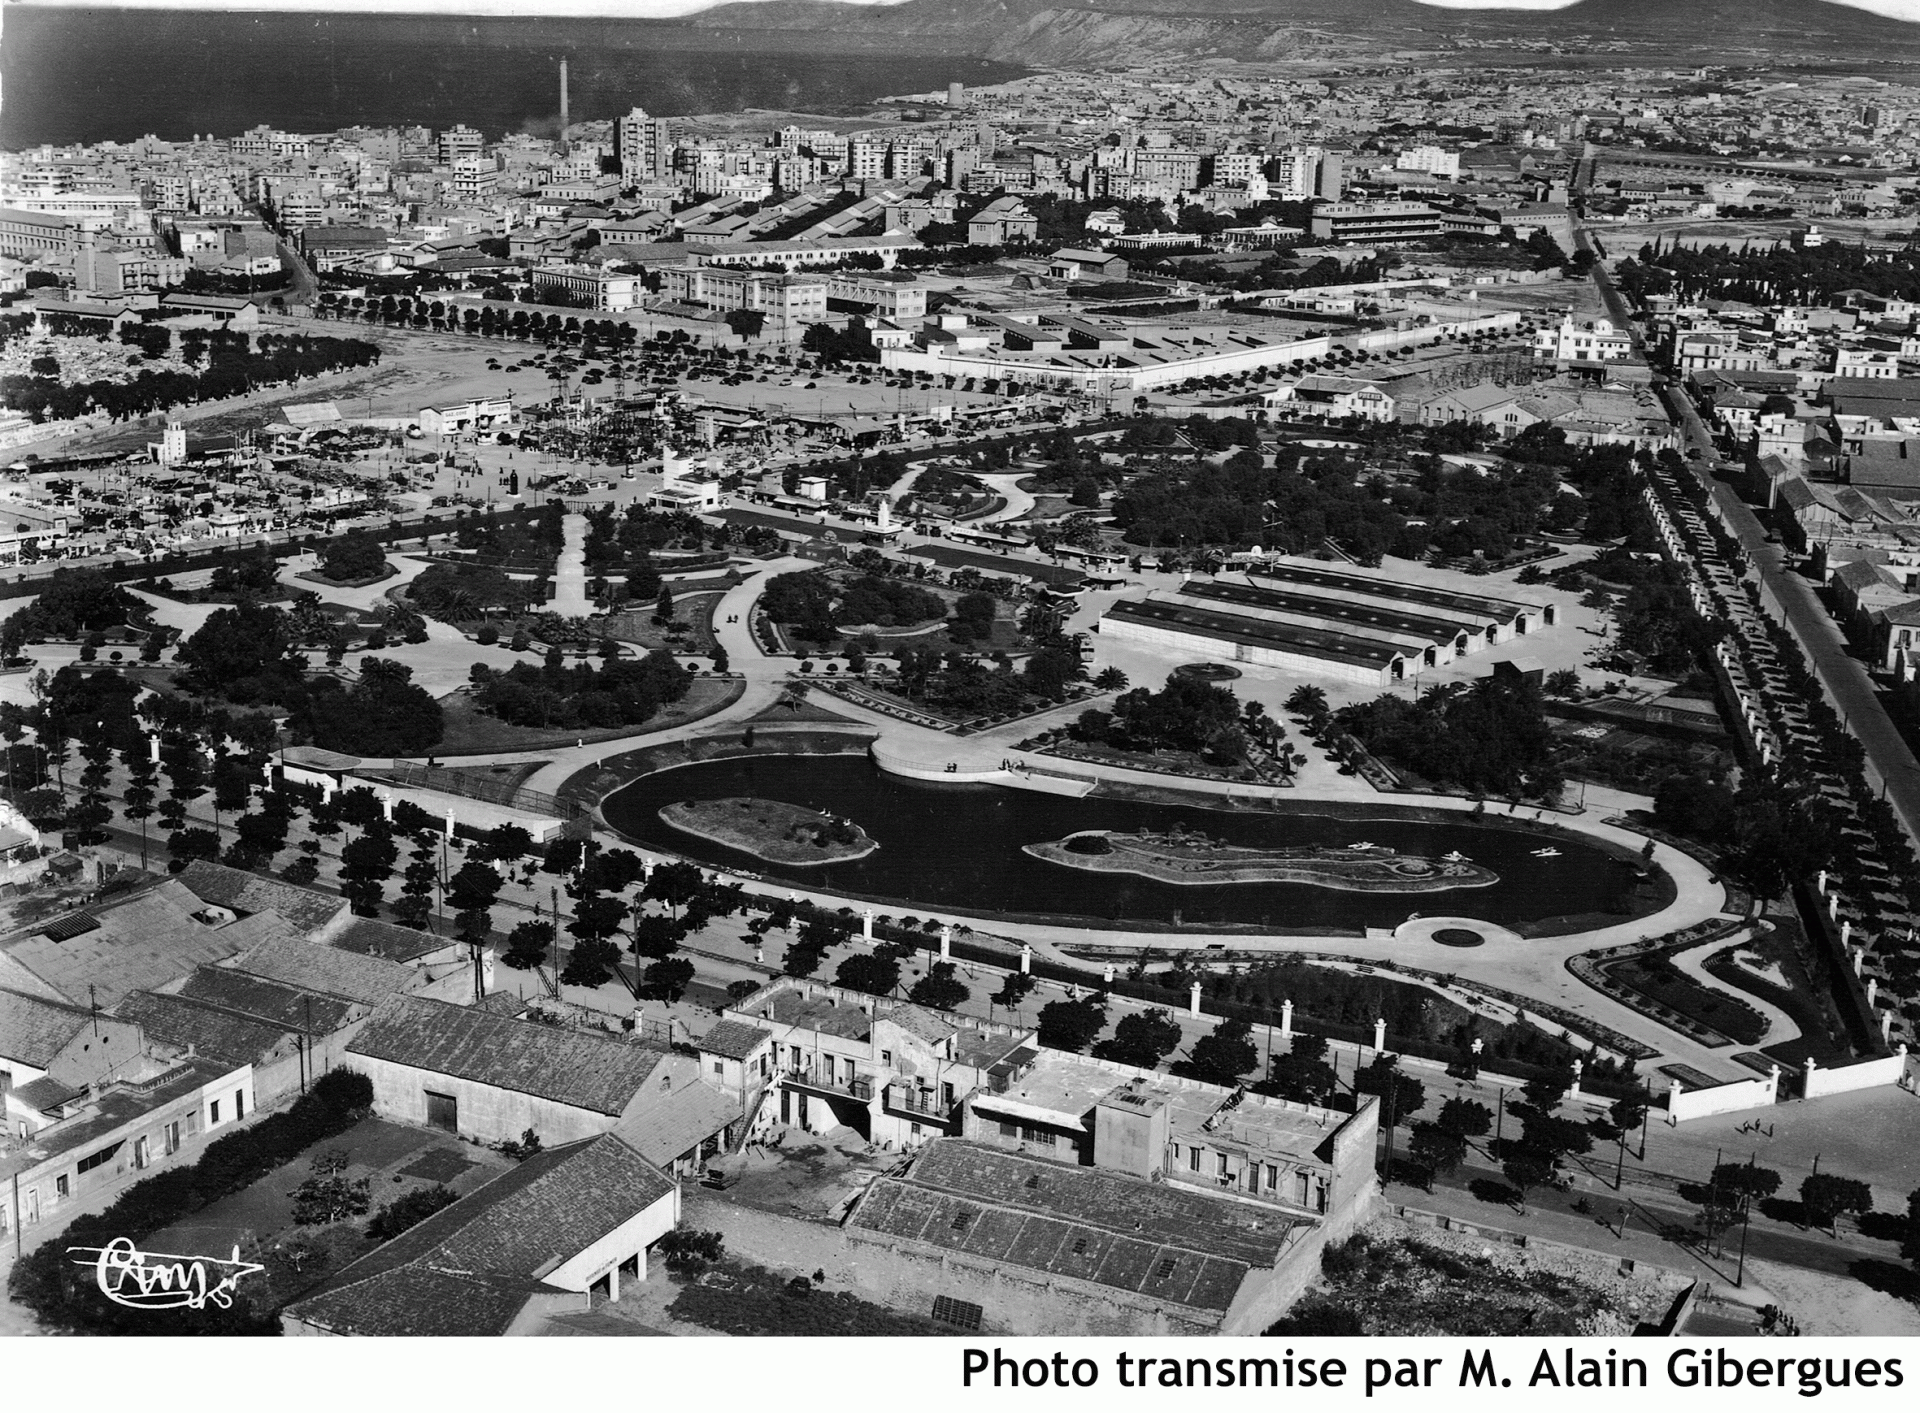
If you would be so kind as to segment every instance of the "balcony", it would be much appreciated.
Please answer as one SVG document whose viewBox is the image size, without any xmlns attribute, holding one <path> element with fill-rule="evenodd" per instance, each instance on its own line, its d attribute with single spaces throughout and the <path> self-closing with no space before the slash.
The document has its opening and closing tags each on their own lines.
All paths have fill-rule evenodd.
<svg viewBox="0 0 1920 1413">
<path fill-rule="evenodd" d="M 895 1083 L 888 1085 L 884 1092 L 884 1104 L 887 1111 L 949 1124 L 965 1095 L 957 1093 L 952 1102 L 943 1102 L 939 1091 Z"/>
<path fill-rule="evenodd" d="M 870 1103 L 874 1094 L 874 1082 L 870 1075 L 857 1075 L 849 1081 L 838 1074 L 830 1078 L 821 1071 L 788 1068 L 778 1072 L 783 1082 L 833 1096 L 850 1097 L 862 1103 Z"/>
</svg>

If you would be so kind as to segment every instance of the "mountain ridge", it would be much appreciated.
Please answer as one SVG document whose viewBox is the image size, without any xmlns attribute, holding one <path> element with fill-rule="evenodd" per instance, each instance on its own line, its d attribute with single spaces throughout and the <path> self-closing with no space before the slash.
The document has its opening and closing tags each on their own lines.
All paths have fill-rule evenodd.
<svg viewBox="0 0 1920 1413">
<path fill-rule="evenodd" d="M 1266 0 L 949 0 L 908 0 L 898 5 L 864 5 L 836 0 L 761 0 L 722 5 L 665 23 L 701 30 L 726 30 L 735 35 L 840 36 L 863 50 L 892 41 L 948 46 L 971 56 L 1040 66 L 1103 65 L 1182 58 L 1280 59 L 1316 36 L 1379 41 L 1399 49 L 1448 48 L 1457 40 L 1568 45 L 1583 39 L 1657 49 L 1677 57 L 1690 53 L 1779 51 L 1788 56 L 1815 56 L 1843 63 L 1920 62 L 1920 24 L 1818 0 L 1588 0 L 1554 11 L 1438 8 L 1408 0 Z"/>
</svg>

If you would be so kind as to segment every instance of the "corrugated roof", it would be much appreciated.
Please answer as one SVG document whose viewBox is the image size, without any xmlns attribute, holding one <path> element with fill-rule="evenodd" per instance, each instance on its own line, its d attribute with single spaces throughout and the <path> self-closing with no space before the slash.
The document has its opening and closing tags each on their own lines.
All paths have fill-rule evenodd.
<svg viewBox="0 0 1920 1413">
<path fill-rule="evenodd" d="M 101 926 L 63 940 L 53 940 L 39 924 L 2 944 L 11 958 L 73 1004 L 87 1003 L 91 985 L 93 1002 L 108 1010 L 133 991 L 156 988 L 183 977 L 199 965 L 215 963 L 233 955 L 250 940 L 246 931 L 209 926 L 191 915 L 202 906 L 201 900 L 172 878 L 159 886 L 94 909 Z"/>
<path fill-rule="evenodd" d="M 368 1012 L 366 1004 L 266 979 L 231 967 L 201 967 L 188 977 L 176 994 L 215 1005 L 288 1029 L 315 1035 L 328 1035 Z"/>
<path fill-rule="evenodd" d="M 124 999 L 116 1010 L 117 1017 L 139 1024 L 149 1038 L 184 1051 L 190 1045 L 194 1051 L 233 1064 L 265 1064 L 293 1042 L 294 1037 L 282 1028 L 194 999 L 154 992 L 138 992 Z"/>
<path fill-rule="evenodd" d="M 0 1056 L 45 1070 L 64 1046 L 89 1022 L 90 1012 L 83 1008 L 0 988 Z"/>
<path fill-rule="evenodd" d="M 408 963 L 447 949 L 452 943 L 449 939 L 420 930 L 407 928 L 375 919 L 356 917 L 343 928 L 327 937 L 328 945 L 345 951 L 378 957 L 397 962 Z"/>
<path fill-rule="evenodd" d="M 342 951 L 321 943 L 278 937 L 253 948 L 235 958 L 234 967 L 251 975 L 368 1004 L 377 1004 L 412 990 L 421 980 L 421 975 L 410 967 L 379 958 Z"/>
<path fill-rule="evenodd" d="M 738 1060 L 745 1060 L 758 1048 L 771 1038 L 772 1032 L 737 1020 L 723 1018 L 705 1033 L 696 1044 L 700 1051 Z"/>
<path fill-rule="evenodd" d="M 609 1134 L 535 1155 L 342 1270 L 287 1310 L 290 1317 L 346 1335 L 497 1335 L 505 1332 L 532 1296 L 555 1289 L 535 1277 L 576 1256 L 633 1217 L 672 1195 L 676 1185 L 619 1137 Z"/>
<path fill-rule="evenodd" d="M 419 996 L 392 999 L 369 1019 L 347 1051 L 525 1094 L 608 1115 L 620 1115 L 668 1052 L 649 1045 L 514 1019 Z"/>
<path fill-rule="evenodd" d="M 176 878 L 199 899 L 242 913 L 277 912 L 304 933 L 316 930 L 341 913 L 347 907 L 342 898 L 274 880 L 206 860 L 195 860 Z"/>
<path fill-rule="evenodd" d="M 739 1102 L 703 1082 L 681 1085 L 623 1119 L 612 1131 L 629 1142 L 645 1159 L 665 1167 L 744 1116 Z"/>
<path fill-rule="evenodd" d="M 1133 1291 L 1171 1303 L 1225 1313 L 1251 1269 L 1275 1267 L 1294 1227 L 1312 1224 L 1310 1219 L 1104 1171 L 1039 1160 L 960 1139 L 938 1139 L 928 1145 L 903 1176 L 875 1179 L 847 1222 L 850 1227 L 958 1251 L 980 1258 Z"/>
</svg>

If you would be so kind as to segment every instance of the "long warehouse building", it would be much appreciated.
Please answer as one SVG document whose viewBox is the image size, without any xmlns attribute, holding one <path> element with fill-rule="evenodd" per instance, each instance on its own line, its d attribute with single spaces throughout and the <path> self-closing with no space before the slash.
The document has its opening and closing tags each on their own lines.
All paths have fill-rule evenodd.
<svg viewBox="0 0 1920 1413">
<path fill-rule="evenodd" d="M 1238 578 L 1189 578 L 1175 591 L 1156 591 L 1145 600 L 1114 603 L 1100 621 L 1103 635 L 1200 655 L 1384 687 L 1418 672 L 1449 666 L 1461 657 L 1556 624 L 1559 614 L 1552 603 L 1531 603 L 1371 577 L 1311 563 L 1244 556 L 1245 582 Z"/>
</svg>

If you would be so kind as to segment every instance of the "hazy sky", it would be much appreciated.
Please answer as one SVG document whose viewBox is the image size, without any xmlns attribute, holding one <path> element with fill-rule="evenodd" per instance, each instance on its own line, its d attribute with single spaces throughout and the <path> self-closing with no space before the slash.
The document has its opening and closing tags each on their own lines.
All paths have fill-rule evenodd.
<svg viewBox="0 0 1920 1413">
<path fill-rule="evenodd" d="M 20 4 L 66 7 L 76 4 L 97 3 L 117 8 L 192 8 L 265 11 L 396 12 L 485 15 L 628 16 L 636 18 L 674 16 L 709 8 L 722 0 L 212 0 L 205 4 L 190 0 L 14 0 Z M 1538 10 L 1565 9 L 1578 0 L 1416 0 L 1438 8 Z M 1836 3 L 1908 21 L 1920 21 L 1920 0 L 1831 0 Z M 849 0 L 853 3 L 892 3 L 896 0 Z M 1685 11 L 1684 0 L 1676 0 L 1676 12 Z M 1259 0 L 1250 0 L 1249 9 L 1258 9 Z M 1355 0 L 1363 9 L 1367 0 Z"/>
</svg>

